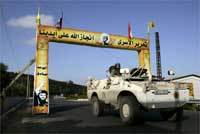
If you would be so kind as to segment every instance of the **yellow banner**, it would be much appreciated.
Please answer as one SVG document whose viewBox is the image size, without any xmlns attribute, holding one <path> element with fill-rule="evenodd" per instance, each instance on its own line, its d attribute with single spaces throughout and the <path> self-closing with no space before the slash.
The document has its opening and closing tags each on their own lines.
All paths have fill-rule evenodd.
<svg viewBox="0 0 200 134">
<path fill-rule="evenodd" d="M 44 37 L 48 37 L 49 41 L 56 42 L 62 42 L 75 44 L 92 46 L 97 47 L 103 47 L 120 49 L 135 50 L 147 49 L 149 48 L 149 44 L 147 40 L 146 39 L 138 38 L 134 38 L 130 39 L 126 36 L 123 36 L 110 34 L 98 32 L 93 32 L 81 30 L 77 30 L 68 28 L 64 28 L 60 29 L 52 26 L 47 26 L 41 25 L 37 28 L 39 29 L 38 32 L 39 35 Z"/>
</svg>

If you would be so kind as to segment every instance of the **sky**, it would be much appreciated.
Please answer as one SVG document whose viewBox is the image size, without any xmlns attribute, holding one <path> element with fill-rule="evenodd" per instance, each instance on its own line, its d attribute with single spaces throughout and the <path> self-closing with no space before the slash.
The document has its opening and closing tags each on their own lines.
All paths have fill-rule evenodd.
<svg viewBox="0 0 200 134">
<path fill-rule="evenodd" d="M 54 26 L 63 11 L 63 27 L 98 32 L 102 32 L 112 34 L 117 34 L 127 36 L 128 26 L 128 22 L 131 22 L 132 33 L 134 37 L 145 38 L 147 37 L 147 25 L 149 21 L 154 21 L 156 25 L 151 31 L 150 42 L 151 60 L 152 72 L 156 74 L 155 34 L 155 32 L 159 32 L 160 37 L 161 59 L 163 76 L 167 78 L 167 71 L 171 69 L 174 70 L 177 76 L 192 74 L 200 75 L 200 2 L 197 0 L 116 0 L 44 0 L 0 0 L 0 61 L 8 65 L 10 71 L 17 72 L 23 68 L 35 54 L 36 50 L 35 35 L 36 22 L 35 19 L 38 7 L 40 7 L 41 13 L 41 23 Z M 113 49 L 98 48 L 68 44 L 60 44 L 51 42 L 49 46 L 49 77 L 52 79 L 64 81 L 72 80 L 76 83 L 83 84 L 87 81 L 88 77 L 94 77 L 98 79 L 106 78 L 106 70 L 112 65 L 119 62 L 122 68 L 132 68 L 138 66 L 138 55 L 136 51 L 132 51 Z M 34 70 L 34 65 L 25 73 L 33 74 Z"/>
</svg>

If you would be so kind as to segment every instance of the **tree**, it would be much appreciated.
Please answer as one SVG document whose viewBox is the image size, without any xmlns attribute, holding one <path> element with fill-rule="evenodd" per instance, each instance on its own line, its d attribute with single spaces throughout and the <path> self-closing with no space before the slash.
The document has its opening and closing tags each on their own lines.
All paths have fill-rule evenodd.
<svg viewBox="0 0 200 134">
<path fill-rule="evenodd" d="M 8 66 L 3 63 L 0 63 L 0 82 L 1 92 L 2 90 L 2 89 L 6 87 L 8 83 L 9 79 L 8 72 L 7 74 Z"/>
<path fill-rule="evenodd" d="M 65 82 L 70 85 L 70 84 L 74 84 L 75 83 L 71 80 Z"/>
<path fill-rule="evenodd" d="M 8 68 L 8 66 L 3 63 L 0 63 L 0 68 L 1 72 L 7 72 Z"/>
</svg>

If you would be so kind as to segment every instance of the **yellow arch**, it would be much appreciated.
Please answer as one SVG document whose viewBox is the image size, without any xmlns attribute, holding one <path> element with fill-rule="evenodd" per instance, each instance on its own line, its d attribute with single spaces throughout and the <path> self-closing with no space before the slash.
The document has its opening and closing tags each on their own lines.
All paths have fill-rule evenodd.
<svg viewBox="0 0 200 134">
<path fill-rule="evenodd" d="M 95 47 L 110 48 L 130 50 L 137 51 L 139 56 L 138 55 L 139 65 L 141 67 L 145 67 L 150 72 L 151 72 L 150 63 L 150 61 L 149 39 L 137 38 L 133 38 L 129 39 L 128 37 L 119 35 L 110 34 L 99 32 L 92 32 L 83 30 L 79 30 L 68 28 L 59 28 L 52 26 L 41 25 L 40 23 L 40 19 L 41 18 L 37 17 L 37 23 L 38 25 L 36 34 L 37 44 L 36 49 L 37 47 L 36 54 L 36 63 L 34 83 L 34 100 L 33 113 L 49 113 L 49 105 L 48 103 L 49 99 L 48 97 L 44 100 L 37 100 L 46 94 L 48 95 L 49 91 L 48 76 L 48 54 L 49 42 L 53 42 L 66 43 L 81 45 Z"/>
</svg>

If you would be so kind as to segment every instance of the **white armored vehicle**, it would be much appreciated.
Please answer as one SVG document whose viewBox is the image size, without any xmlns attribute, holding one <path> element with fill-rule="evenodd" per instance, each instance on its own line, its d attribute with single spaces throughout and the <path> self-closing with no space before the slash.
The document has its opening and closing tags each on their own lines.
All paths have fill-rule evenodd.
<svg viewBox="0 0 200 134">
<path fill-rule="evenodd" d="M 114 106 L 115 110 L 119 110 L 120 116 L 123 122 L 130 124 L 139 122 L 141 118 L 142 111 L 158 110 L 165 121 L 170 118 L 171 118 L 174 114 L 177 120 L 181 118 L 183 113 L 183 109 L 182 107 L 189 99 L 189 90 L 187 89 L 187 85 L 177 83 L 173 83 L 170 81 L 160 80 L 156 79 L 152 79 L 150 75 L 148 76 L 147 70 L 143 68 L 136 68 L 132 69 L 120 69 L 120 73 L 118 75 L 108 74 L 106 79 L 98 80 L 93 79 L 95 78 L 90 78 L 87 84 L 87 95 L 92 104 L 92 109 L 94 116 L 101 116 L 104 110 L 104 106 L 107 105 Z"/>
</svg>

